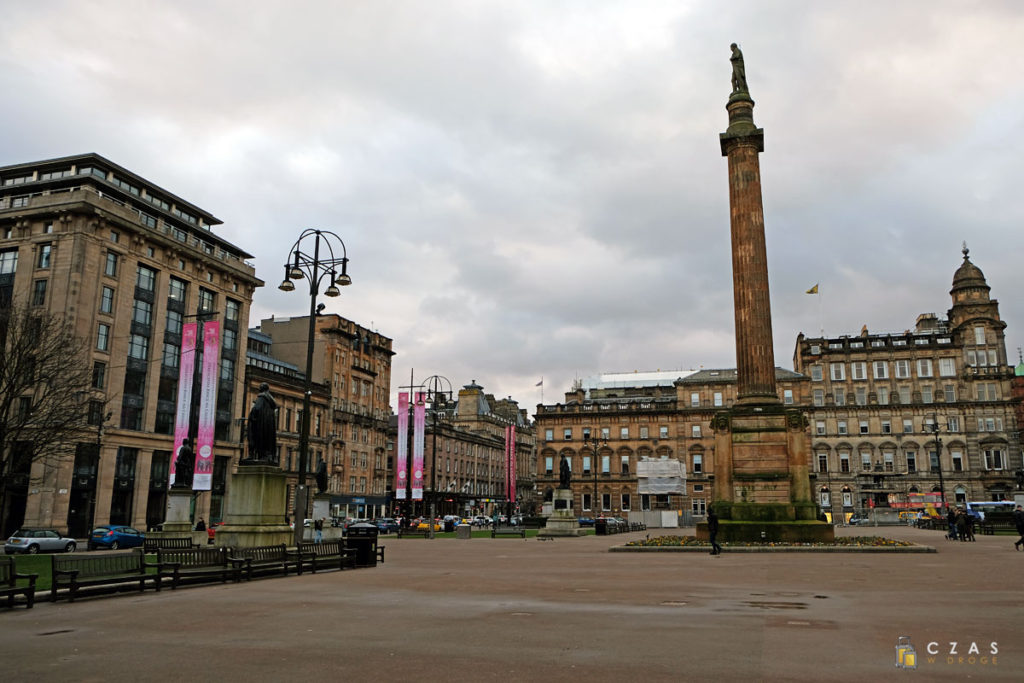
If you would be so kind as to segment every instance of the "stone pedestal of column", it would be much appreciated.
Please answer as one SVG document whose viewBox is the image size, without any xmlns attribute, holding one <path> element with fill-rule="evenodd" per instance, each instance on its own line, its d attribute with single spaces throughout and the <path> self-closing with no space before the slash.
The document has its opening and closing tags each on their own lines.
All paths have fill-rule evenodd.
<svg viewBox="0 0 1024 683">
<path fill-rule="evenodd" d="M 286 478 L 278 466 L 258 465 L 241 465 L 231 478 L 227 494 L 227 511 L 224 525 L 217 529 L 215 538 L 217 545 L 229 547 L 251 547 L 281 544 L 291 545 L 293 534 L 291 528 L 285 523 L 287 496 Z M 295 520 L 299 525 L 304 520 Z"/>
<path fill-rule="evenodd" d="M 546 521 L 545 527 L 538 532 L 538 537 L 578 537 L 586 534 L 585 530 L 579 527 L 578 519 L 573 511 L 573 495 L 571 489 L 555 489 L 553 493 L 553 511 Z"/>
</svg>

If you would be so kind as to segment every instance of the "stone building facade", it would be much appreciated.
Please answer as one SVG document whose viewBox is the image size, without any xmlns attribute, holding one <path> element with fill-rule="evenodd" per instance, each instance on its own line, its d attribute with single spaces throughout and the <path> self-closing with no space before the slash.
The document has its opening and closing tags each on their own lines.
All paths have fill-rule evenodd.
<svg viewBox="0 0 1024 683">
<path fill-rule="evenodd" d="M 901 507 L 922 496 L 955 502 L 1010 498 L 1017 470 L 1022 468 L 1020 443 L 1011 384 L 1014 374 L 1006 353 L 1003 321 L 981 270 L 971 262 L 965 246 L 963 263 L 956 271 L 951 289 L 952 305 L 943 319 L 932 313 L 919 315 L 913 329 L 896 333 L 869 333 L 865 326 L 858 335 L 808 338 L 799 334 L 794 353 L 794 368 L 810 378 L 810 405 L 808 409 L 812 443 L 812 471 L 817 473 L 816 489 L 821 506 L 836 513 Z"/>
<path fill-rule="evenodd" d="M 716 413 L 733 406 L 737 399 L 736 369 L 706 369 L 698 370 L 644 373 L 606 374 L 579 382 L 560 404 L 538 406 L 535 418 L 538 443 L 536 484 L 539 496 L 548 501 L 559 482 L 559 460 L 564 454 L 570 464 L 574 511 L 578 516 L 621 515 L 633 511 L 673 510 L 683 517 L 704 515 L 712 494 L 715 437 L 711 425 Z M 684 494 L 639 494 L 637 466 L 642 459 L 672 459 L 680 461 L 686 478 Z M 775 368 L 778 397 L 784 405 L 801 406 L 807 399 L 807 378 L 791 371 Z"/>
<path fill-rule="evenodd" d="M 88 340 L 88 362 L 93 368 L 91 427 L 54 467 L 39 462 L 7 479 L 5 524 L 51 526 L 81 538 L 96 524 L 119 523 L 147 528 L 163 522 L 171 454 L 183 323 L 200 316 L 222 322 L 212 490 L 197 494 L 193 515 L 217 520 L 222 514 L 227 476 L 239 456 L 238 416 L 244 375 L 239 370 L 253 291 L 262 284 L 248 260 L 251 256 L 212 232 L 221 221 L 208 212 L 97 154 L 87 154 L 0 167 L 0 300 L 25 301 L 69 320 L 78 336 Z"/>
<path fill-rule="evenodd" d="M 329 411 L 319 427 L 321 439 L 325 439 L 324 452 L 328 462 L 332 513 L 338 516 L 368 518 L 386 514 L 388 506 L 387 452 L 392 349 L 392 339 L 335 314 L 319 315 L 315 327 L 312 379 L 326 383 L 329 391 Z M 304 316 L 291 318 L 276 317 L 262 320 L 258 331 L 272 340 L 273 356 L 305 371 L 309 318 Z M 311 437 L 318 432 L 315 414 L 310 431 Z M 316 471 L 315 454 L 307 471 Z"/>
<path fill-rule="evenodd" d="M 526 411 L 510 398 L 497 399 L 474 381 L 460 389 L 456 398 L 428 406 L 426 412 L 424 455 L 424 502 L 415 502 L 413 514 L 429 514 L 431 501 L 436 501 L 435 511 L 437 515 L 489 515 L 507 510 L 505 455 L 505 428 L 513 424 L 516 428 L 516 476 L 517 505 L 522 514 L 530 514 L 537 509 L 533 474 L 536 470 L 535 431 Z M 388 445 L 388 462 L 391 483 L 388 494 L 393 494 L 395 442 L 397 438 L 397 419 L 393 417 Z M 396 515 L 405 509 L 401 501 L 396 501 L 393 511 Z"/>
</svg>

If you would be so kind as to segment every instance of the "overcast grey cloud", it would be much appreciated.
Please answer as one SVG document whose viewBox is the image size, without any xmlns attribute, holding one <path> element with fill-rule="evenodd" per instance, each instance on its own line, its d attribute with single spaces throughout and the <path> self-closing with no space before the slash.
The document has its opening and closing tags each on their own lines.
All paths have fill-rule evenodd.
<svg viewBox="0 0 1024 683">
<path fill-rule="evenodd" d="M 546 401 L 557 399 L 575 377 L 602 372 L 734 365 L 726 162 L 718 149 L 730 87 L 729 43 L 740 43 L 767 148 L 761 158 L 777 365 L 789 366 L 797 333 L 906 330 L 921 312 L 945 313 L 963 239 L 1000 302 L 1011 356 L 1024 341 L 1019 260 L 1024 215 L 1018 181 L 1024 150 L 1024 5 L 1018 2 L 345 2 L 6 2 L 0 31 L 1 165 L 95 150 L 224 219 L 217 232 L 250 252 L 266 285 L 255 297 L 252 317 L 304 314 L 309 299 L 276 291 L 289 245 L 306 226 L 334 230 L 346 240 L 354 283 L 326 308 L 395 338 L 394 378 L 444 374 L 458 386 L 473 379 L 532 408 L 543 376 Z M 825 306 L 805 293 L 819 282 Z"/>
</svg>

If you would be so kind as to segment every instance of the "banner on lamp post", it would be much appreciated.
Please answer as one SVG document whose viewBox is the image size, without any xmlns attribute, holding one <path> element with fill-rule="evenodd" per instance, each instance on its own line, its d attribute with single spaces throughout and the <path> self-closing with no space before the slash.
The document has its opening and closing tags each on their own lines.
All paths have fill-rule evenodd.
<svg viewBox="0 0 1024 683">
<path fill-rule="evenodd" d="M 408 469 L 407 465 L 408 443 L 409 413 L 409 394 L 401 391 L 398 395 L 397 430 L 396 443 L 395 488 L 395 499 L 405 501 L 408 482 Z"/>
<path fill-rule="evenodd" d="M 179 364 L 179 373 L 174 435 L 174 442 L 170 466 L 169 486 L 175 483 L 176 462 L 179 450 L 188 438 L 191 407 L 193 377 L 198 326 L 197 323 L 192 322 L 183 324 L 182 331 L 182 343 Z"/>
<path fill-rule="evenodd" d="M 423 393 L 417 392 L 415 396 L 413 444 L 413 467 L 412 500 L 423 500 L 423 480 L 425 425 L 425 406 Z"/>
<path fill-rule="evenodd" d="M 203 352 L 198 425 L 196 448 L 195 474 L 193 480 L 193 490 L 211 490 L 214 459 L 213 449 L 215 433 L 216 399 L 219 374 L 219 357 L 220 325 L 219 321 L 208 321 L 203 324 Z"/>
<path fill-rule="evenodd" d="M 510 502 L 514 504 L 517 498 L 516 483 L 517 460 L 516 445 L 516 427 L 513 425 L 508 428 L 509 471 L 508 481 L 509 485 L 508 498 Z"/>
</svg>

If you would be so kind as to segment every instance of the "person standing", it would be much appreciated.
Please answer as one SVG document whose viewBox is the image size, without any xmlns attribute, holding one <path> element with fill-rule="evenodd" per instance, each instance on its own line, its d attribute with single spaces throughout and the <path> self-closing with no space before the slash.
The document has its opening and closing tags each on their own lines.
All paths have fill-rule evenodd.
<svg viewBox="0 0 1024 683">
<path fill-rule="evenodd" d="M 1016 550 L 1021 550 L 1024 545 L 1024 510 L 1021 505 L 1016 505 L 1015 511 L 1013 513 L 1013 519 L 1018 535 L 1019 533 L 1020 539 L 1014 543 Z"/>
<path fill-rule="evenodd" d="M 956 511 L 953 507 L 949 507 L 947 515 L 948 531 L 947 537 L 951 540 L 957 540 L 956 517 Z"/>
<path fill-rule="evenodd" d="M 323 537 L 323 517 L 318 519 L 314 520 L 314 542 L 318 544 L 322 543 Z"/>
<path fill-rule="evenodd" d="M 195 527 L 195 531 L 205 531 L 207 528 L 203 517 L 200 517 Z"/>
<path fill-rule="evenodd" d="M 707 525 L 709 537 L 709 541 L 712 547 L 710 554 L 713 555 L 720 555 L 721 551 L 721 546 L 717 543 L 716 539 L 719 528 L 719 520 L 712 507 L 707 510 Z"/>
</svg>

